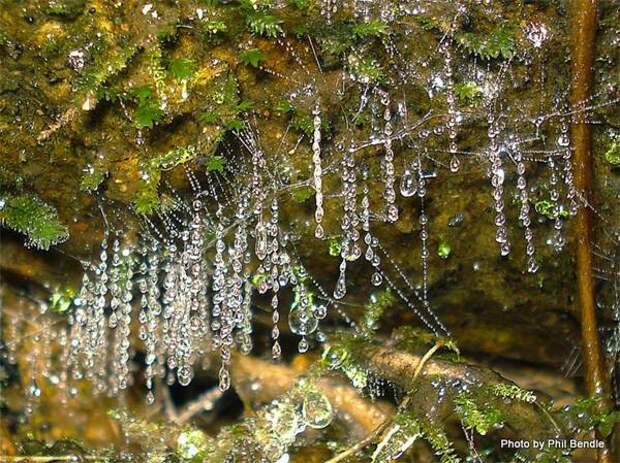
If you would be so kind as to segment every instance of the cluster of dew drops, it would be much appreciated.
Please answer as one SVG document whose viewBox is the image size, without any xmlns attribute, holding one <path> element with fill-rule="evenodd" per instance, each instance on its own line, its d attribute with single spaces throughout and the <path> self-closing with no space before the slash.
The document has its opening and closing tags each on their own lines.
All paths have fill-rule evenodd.
<svg viewBox="0 0 620 463">
<path fill-rule="evenodd" d="M 445 164 L 449 174 L 460 174 L 464 159 L 486 165 L 489 182 L 489 203 L 494 209 L 495 236 L 501 256 L 511 253 L 510 227 L 506 217 L 508 170 L 513 168 L 527 272 L 537 272 L 526 164 L 530 162 L 547 167 L 549 195 L 553 203 L 554 233 L 550 244 L 559 251 L 564 245 L 562 191 L 570 214 L 576 214 L 578 197 L 573 178 L 569 135 L 570 113 L 564 108 L 553 116 L 559 130 L 555 148 L 535 157 L 523 147 L 530 134 L 517 133 L 501 109 L 501 85 L 488 86 L 483 100 L 487 118 L 487 142 L 481 154 L 459 151 L 458 139 L 467 116 L 460 110 L 455 92 L 455 44 L 445 37 L 436 49 L 444 64 L 433 74 L 428 93 L 446 98 L 446 112 L 434 129 L 409 121 L 405 102 L 385 89 L 344 73 L 361 91 L 360 107 L 373 113 L 372 130 L 367 139 L 333 143 L 322 130 L 325 108 L 317 95 L 312 106 L 312 131 L 310 135 L 309 184 L 314 190 L 314 229 L 305 239 L 326 239 L 325 204 L 329 193 L 336 194 L 340 206 L 329 211 L 339 215 L 340 258 L 338 276 L 327 290 L 308 272 L 296 250 L 295 235 L 282 212 L 284 186 L 275 174 L 281 157 L 263 151 L 257 129 L 247 128 L 237 134 L 242 153 L 232 153 L 224 173 L 210 173 L 200 179 L 189 167 L 185 167 L 191 193 L 168 192 L 171 206 L 141 219 L 138 243 L 123 238 L 126 231 L 106 229 L 97 260 L 86 264 L 81 287 L 62 336 L 63 381 L 89 379 L 99 391 L 114 395 L 134 382 L 131 360 L 136 350 L 130 339 L 137 318 L 139 340 L 144 344 L 144 378 L 147 403 L 153 403 L 155 385 L 159 380 L 188 386 L 198 366 L 207 367 L 212 352 L 219 355 L 219 387 L 223 392 L 231 386 L 230 369 L 234 349 L 245 355 L 253 350 L 253 321 L 257 297 L 268 297 L 271 314 L 271 354 L 275 360 L 282 356 L 280 337 L 284 290 L 292 292 L 294 301 L 285 314 L 290 331 L 299 337 L 298 352 L 308 352 L 312 339 L 320 343 L 326 338 L 319 326 L 331 307 L 352 326 L 356 324 L 344 313 L 341 301 L 348 295 L 347 270 L 359 260 L 368 264 L 370 285 L 389 287 L 432 333 L 443 336 L 451 334 L 431 308 L 428 285 L 430 220 L 425 207 L 429 185 Z M 373 221 L 392 226 L 400 220 L 398 194 L 405 200 L 417 198 L 422 285 L 414 285 L 373 230 Z M 372 176 L 368 165 L 361 155 L 368 146 L 381 151 L 380 176 Z M 363 21 L 370 21 L 373 1 L 355 1 L 356 15 Z M 397 176 L 396 144 L 406 144 L 415 155 L 402 159 L 403 168 Z M 329 20 L 337 12 L 338 1 L 323 1 L 322 14 Z M 340 191 L 326 192 L 325 175 L 335 175 L 340 179 Z M 431 139 L 444 141 L 445 151 L 430 154 L 426 142 Z M 375 181 L 380 183 L 380 206 L 373 209 L 370 193 Z M 552 117 L 538 115 L 530 119 L 537 137 L 542 124 Z"/>
</svg>

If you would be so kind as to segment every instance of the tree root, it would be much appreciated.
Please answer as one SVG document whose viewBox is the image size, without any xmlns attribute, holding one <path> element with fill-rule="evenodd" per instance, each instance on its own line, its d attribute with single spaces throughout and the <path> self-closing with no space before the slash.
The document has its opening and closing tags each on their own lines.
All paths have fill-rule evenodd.
<svg viewBox="0 0 620 463">
<path fill-rule="evenodd" d="M 585 372 L 585 380 L 587 392 L 591 397 L 597 395 L 610 396 L 610 384 L 606 372 L 598 334 L 592 267 L 592 213 L 589 207 L 592 179 L 591 130 L 583 110 L 592 94 L 593 76 L 592 71 L 596 46 L 597 12 L 598 0 L 572 0 L 572 11 L 573 40 L 572 51 L 572 75 L 570 100 L 574 117 L 571 127 L 571 136 L 574 149 L 573 161 L 575 176 L 575 188 L 581 193 L 586 204 L 579 208 L 576 218 L 576 234 L 578 238 L 576 256 L 576 270 L 578 293 L 578 300 L 581 311 L 582 346 Z M 608 449 L 599 450 L 598 461 L 601 463 L 611 463 L 612 459 Z M 609 411 L 610 403 L 607 399 L 599 401 L 602 411 Z"/>
</svg>

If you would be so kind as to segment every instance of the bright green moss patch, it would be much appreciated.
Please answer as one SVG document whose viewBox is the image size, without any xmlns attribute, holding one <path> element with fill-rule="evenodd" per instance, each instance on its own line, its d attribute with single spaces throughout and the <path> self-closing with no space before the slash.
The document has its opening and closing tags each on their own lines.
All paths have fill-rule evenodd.
<svg viewBox="0 0 620 463">
<path fill-rule="evenodd" d="M 0 195 L 0 224 L 25 235 L 28 239 L 26 245 L 35 247 L 46 251 L 52 246 L 66 241 L 69 237 L 68 228 L 59 221 L 56 209 L 44 202 L 39 198 L 31 194 L 21 194 L 17 195 Z"/>
<path fill-rule="evenodd" d="M 206 170 L 209 172 L 217 172 L 222 173 L 224 170 L 226 162 L 225 158 L 221 156 L 212 156 L 207 159 L 206 164 Z"/>
<path fill-rule="evenodd" d="M 302 187 L 294 190 L 291 194 L 294 200 L 298 203 L 303 203 L 309 199 L 314 196 L 314 191 L 312 188 L 308 187 Z"/>
<path fill-rule="evenodd" d="M 107 170 L 98 165 L 88 165 L 84 172 L 85 172 L 81 179 L 80 186 L 80 190 L 84 191 L 89 192 L 95 191 L 101 184 L 104 180 L 107 174 Z"/>
<path fill-rule="evenodd" d="M 135 198 L 134 205 L 136 212 L 143 215 L 149 215 L 159 208 L 160 204 L 160 200 L 158 191 L 161 174 L 159 170 L 155 169 L 148 169 L 143 173 L 142 178 L 139 183 Z"/>
<path fill-rule="evenodd" d="M 246 65 L 258 68 L 261 62 L 265 60 L 265 58 L 261 51 L 257 48 L 253 48 L 242 52 L 239 57 L 240 61 L 241 62 Z"/>
<path fill-rule="evenodd" d="M 456 97 L 457 95 L 458 100 L 461 105 L 471 105 L 475 103 L 482 98 L 482 89 L 477 83 L 473 82 L 465 82 L 467 83 L 456 84 L 454 90 Z"/>
<path fill-rule="evenodd" d="M 620 136 L 615 136 L 612 140 L 607 150 L 604 155 L 605 160 L 610 164 L 615 167 L 620 167 Z"/>
<path fill-rule="evenodd" d="M 489 33 L 484 35 L 468 32 L 460 33 L 456 35 L 457 42 L 468 52 L 481 58 L 486 60 L 499 58 L 506 59 L 512 58 L 516 52 L 516 28 L 509 24 L 497 24 Z"/>
<path fill-rule="evenodd" d="M 169 62 L 169 71 L 173 78 L 178 81 L 185 81 L 191 79 L 194 75 L 196 71 L 196 65 L 194 61 L 189 59 L 171 59 Z"/>
<path fill-rule="evenodd" d="M 486 435 L 495 427 L 501 425 L 504 419 L 500 411 L 491 406 L 480 407 L 474 400 L 470 393 L 465 392 L 456 396 L 454 400 L 457 414 L 461 419 L 466 429 L 472 429 L 481 435 Z"/>
</svg>

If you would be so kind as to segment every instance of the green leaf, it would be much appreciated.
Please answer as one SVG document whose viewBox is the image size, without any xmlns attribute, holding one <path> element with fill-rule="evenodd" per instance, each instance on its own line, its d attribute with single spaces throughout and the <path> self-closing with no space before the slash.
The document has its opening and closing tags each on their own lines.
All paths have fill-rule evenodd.
<svg viewBox="0 0 620 463">
<path fill-rule="evenodd" d="M 152 87 L 149 85 L 142 85 L 144 86 L 135 87 L 131 90 L 131 94 L 140 102 L 144 102 L 152 98 L 154 93 Z"/>
<path fill-rule="evenodd" d="M 82 176 L 80 184 L 80 190 L 90 192 L 95 191 L 104 180 L 108 170 L 104 170 L 101 166 L 94 164 L 96 165 L 88 165 L 84 172 L 86 173 Z"/>
<path fill-rule="evenodd" d="M 51 295 L 49 308 L 53 311 L 57 313 L 62 313 L 66 312 L 73 302 L 73 299 L 75 295 L 75 292 L 72 288 L 68 287 L 61 290 L 58 289 Z"/>
<path fill-rule="evenodd" d="M 212 156 L 207 160 L 206 166 L 207 172 L 216 172 L 223 173 L 226 162 L 226 159 L 221 156 Z"/>
<path fill-rule="evenodd" d="M 157 122 L 161 121 L 164 115 L 163 111 L 159 107 L 156 103 L 148 100 L 140 104 L 137 109 L 135 113 L 135 123 L 136 127 L 140 129 L 145 128 L 152 128 Z"/>
<path fill-rule="evenodd" d="M 204 23 L 203 30 L 207 35 L 214 35 L 219 33 L 228 32 L 228 27 L 224 22 L 216 20 L 211 20 Z"/>
<path fill-rule="evenodd" d="M 251 13 L 246 16 L 246 23 L 250 31 L 255 34 L 269 38 L 274 38 L 281 34 L 283 31 L 280 25 L 281 21 L 275 17 L 262 11 L 257 11 Z"/>
<path fill-rule="evenodd" d="M 209 111 L 201 113 L 198 117 L 199 121 L 200 121 L 207 124 L 215 124 L 219 123 L 220 119 L 220 116 L 215 112 L 207 112 Z"/>
<path fill-rule="evenodd" d="M 243 100 L 237 105 L 236 110 L 237 113 L 241 113 L 251 111 L 254 107 L 254 103 L 251 101 L 247 100 Z"/>
<path fill-rule="evenodd" d="M 46 251 L 52 246 L 66 241 L 69 237 L 68 228 L 60 222 L 56 209 L 44 202 L 39 198 L 31 194 L 9 195 L 0 196 L 0 224 L 25 235 L 28 239 L 26 244 Z"/>
<path fill-rule="evenodd" d="M 224 127 L 225 125 L 226 129 L 231 130 L 237 132 L 242 130 L 245 126 L 245 122 L 241 120 L 237 119 L 234 119 L 224 122 Z"/>
<path fill-rule="evenodd" d="M 361 39 L 373 37 L 378 37 L 382 36 L 387 35 L 388 31 L 388 26 L 385 22 L 377 20 L 373 20 L 366 23 L 367 22 L 358 23 L 353 26 L 352 32 L 356 39 Z"/>
<path fill-rule="evenodd" d="M 294 113 L 295 111 L 295 107 L 287 100 L 283 99 L 278 102 L 274 108 L 276 112 L 281 114 Z"/>
<path fill-rule="evenodd" d="M 620 166 L 620 136 L 616 136 L 611 143 L 607 151 L 605 152 L 604 157 L 607 162 L 613 166 Z"/>
<path fill-rule="evenodd" d="M 298 203 L 302 203 L 306 201 L 314 195 L 314 191 L 312 188 L 308 187 L 302 187 L 294 190 L 291 194 L 294 200 Z"/>
<path fill-rule="evenodd" d="M 264 60 L 264 56 L 261 51 L 257 48 L 253 48 L 240 53 L 240 61 L 244 64 L 257 68 L 258 68 L 260 63 Z"/>
<path fill-rule="evenodd" d="M 181 81 L 188 80 L 192 78 L 196 71 L 196 67 L 194 61 L 187 59 L 171 59 L 169 62 L 169 72 L 176 80 Z"/>
<path fill-rule="evenodd" d="M 138 214 L 149 215 L 151 214 L 160 207 L 160 200 L 158 190 L 161 174 L 159 170 L 155 169 L 147 169 L 143 175 L 139 183 L 134 202 L 135 209 Z"/>
</svg>

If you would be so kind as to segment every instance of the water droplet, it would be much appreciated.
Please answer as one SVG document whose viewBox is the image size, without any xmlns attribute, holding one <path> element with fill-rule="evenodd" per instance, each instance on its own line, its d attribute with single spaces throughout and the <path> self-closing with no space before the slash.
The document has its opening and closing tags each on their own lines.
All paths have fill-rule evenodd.
<svg viewBox="0 0 620 463">
<path fill-rule="evenodd" d="M 406 169 L 403 174 L 401 178 L 400 187 L 400 192 L 403 197 L 410 197 L 416 194 L 417 188 L 417 181 L 414 174 L 408 169 Z"/>
</svg>

